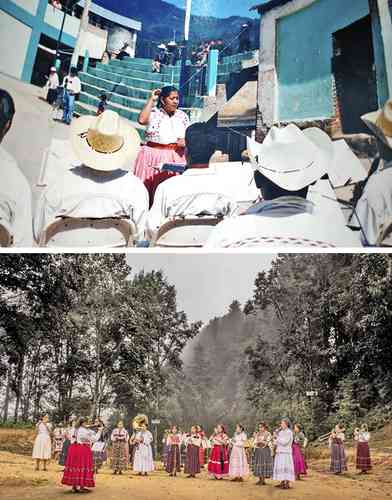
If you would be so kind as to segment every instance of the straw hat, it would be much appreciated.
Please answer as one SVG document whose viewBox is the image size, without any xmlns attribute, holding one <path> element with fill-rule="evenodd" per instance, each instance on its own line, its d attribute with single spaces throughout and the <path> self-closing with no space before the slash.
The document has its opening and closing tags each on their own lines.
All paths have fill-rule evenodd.
<svg viewBox="0 0 392 500">
<path fill-rule="evenodd" d="M 333 150 L 332 141 L 326 133 L 314 127 L 303 132 L 295 124 L 290 124 L 284 128 L 272 127 L 262 144 L 258 143 L 252 139 L 248 139 L 248 152 L 253 167 L 275 184 L 288 191 L 298 191 L 310 185 L 324 176 L 328 172 L 333 156 Z"/>
<path fill-rule="evenodd" d="M 158 45 L 158 48 L 161 49 L 166 49 L 166 45 L 162 43 L 163 44 Z"/>
<path fill-rule="evenodd" d="M 75 153 L 81 162 L 85 165 L 96 170 L 103 171 L 112 171 L 124 167 L 131 171 L 140 149 L 140 145 L 141 141 L 138 132 L 127 121 L 123 119 L 114 111 L 106 110 L 99 116 L 84 116 L 72 121 L 71 130 L 71 143 Z"/>
<path fill-rule="evenodd" d="M 377 111 L 366 114 L 362 116 L 362 119 L 368 127 L 372 130 L 374 134 L 390 148 L 392 148 L 392 99 L 388 100 L 383 108 Z"/>
</svg>

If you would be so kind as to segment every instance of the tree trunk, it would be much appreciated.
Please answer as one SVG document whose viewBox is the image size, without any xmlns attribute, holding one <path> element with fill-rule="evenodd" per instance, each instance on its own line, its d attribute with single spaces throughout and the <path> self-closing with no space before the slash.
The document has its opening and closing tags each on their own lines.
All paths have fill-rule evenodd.
<svg viewBox="0 0 392 500">
<path fill-rule="evenodd" d="M 14 416 L 14 422 L 16 423 L 18 420 L 19 408 L 20 406 L 23 389 L 23 385 L 24 365 L 24 356 L 21 356 L 20 363 L 19 361 L 18 368 L 18 385 L 16 393 L 16 398 Z"/>
<path fill-rule="evenodd" d="M 11 368 L 10 366 L 7 370 L 7 375 L 6 387 L 4 405 L 2 418 L 3 422 L 7 422 L 8 418 L 8 415 L 10 398 L 11 374 Z"/>
</svg>

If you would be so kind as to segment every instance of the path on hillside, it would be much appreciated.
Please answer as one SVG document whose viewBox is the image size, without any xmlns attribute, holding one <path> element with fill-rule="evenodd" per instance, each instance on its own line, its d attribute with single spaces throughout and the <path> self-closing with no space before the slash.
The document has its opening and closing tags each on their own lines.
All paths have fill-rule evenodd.
<svg viewBox="0 0 392 500">
<path fill-rule="evenodd" d="M 323 472 L 327 467 L 327 462 L 316 463 L 316 469 L 311 470 L 307 480 L 295 483 L 293 490 L 284 492 L 274 487 L 272 483 L 264 487 L 256 487 L 254 477 L 242 484 L 210 480 L 205 472 L 197 480 L 187 479 L 184 475 L 171 479 L 164 471 L 159 471 L 146 478 L 138 477 L 129 472 L 122 476 L 113 476 L 107 467 L 97 477 L 97 487 L 87 496 L 96 500 L 208 500 L 232 500 L 279 499 L 284 498 L 288 500 L 386 500 L 392 498 L 392 472 L 386 475 L 384 469 L 376 470 L 372 475 L 360 476 L 351 470 L 346 476 L 336 477 Z M 0 451 L 0 496 L 2 500 L 58 500 L 73 497 L 69 489 L 60 485 L 61 469 L 57 465 L 51 464 L 48 472 L 34 472 L 32 461 L 27 457 Z"/>
</svg>

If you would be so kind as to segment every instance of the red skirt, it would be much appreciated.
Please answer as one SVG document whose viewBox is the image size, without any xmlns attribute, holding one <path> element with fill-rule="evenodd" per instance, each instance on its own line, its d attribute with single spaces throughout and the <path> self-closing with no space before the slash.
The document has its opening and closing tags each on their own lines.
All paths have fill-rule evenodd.
<svg viewBox="0 0 392 500">
<path fill-rule="evenodd" d="M 229 464 L 227 448 L 221 445 L 214 445 L 210 457 L 208 465 L 208 472 L 212 475 L 219 477 L 228 475 L 229 471 Z"/>
<path fill-rule="evenodd" d="M 371 470 L 372 466 L 371 464 L 371 460 L 369 446 L 367 442 L 358 442 L 357 447 L 357 451 L 356 466 L 357 470 L 360 470 L 364 472 L 367 471 Z"/>
<path fill-rule="evenodd" d="M 93 455 L 90 446 L 74 443 L 69 447 L 63 477 L 61 483 L 64 485 L 75 487 L 91 488 L 95 487 L 93 468 Z"/>
<path fill-rule="evenodd" d="M 295 474 L 296 476 L 301 475 L 306 475 L 307 473 L 307 466 L 304 457 L 302 453 L 301 447 L 298 443 L 293 443 L 292 449 L 293 451 L 293 459 Z"/>
</svg>

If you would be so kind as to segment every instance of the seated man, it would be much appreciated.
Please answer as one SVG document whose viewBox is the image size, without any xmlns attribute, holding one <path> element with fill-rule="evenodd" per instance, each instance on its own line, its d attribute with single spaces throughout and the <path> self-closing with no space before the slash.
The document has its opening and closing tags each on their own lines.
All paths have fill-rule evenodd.
<svg viewBox="0 0 392 500">
<path fill-rule="evenodd" d="M 357 204 L 352 217 L 351 225 L 361 230 L 362 243 L 366 246 L 373 246 L 382 244 L 382 231 L 386 229 L 384 226 L 392 216 L 392 100 L 389 100 L 383 109 L 363 116 L 365 122 L 373 132 L 376 138 L 379 152 L 379 157 L 376 162 L 362 188 L 362 193 Z"/>
<path fill-rule="evenodd" d="M 42 233 L 49 225 L 59 219 L 67 217 L 101 219 L 108 218 L 131 219 L 137 227 L 136 239 L 143 239 L 148 208 L 148 193 L 143 183 L 128 170 L 135 161 L 140 145 L 140 138 L 135 129 L 113 111 L 106 111 L 98 116 L 85 116 L 73 121 L 71 128 L 71 141 L 74 152 L 82 164 L 68 169 L 63 176 L 59 176 L 56 183 L 47 187 L 39 200 L 34 220 L 35 239 L 39 242 Z"/>
<path fill-rule="evenodd" d="M 5 226 L 9 227 L 13 240 L 14 247 L 32 247 L 33 243 L 32 222 L 32 195 L 30 185 L 21 171 L 13 157 L 5 150 L 1 144 L 6 134 L 11 128 L 15 112 L 15 107 L 13 99 L 8 92 L 0 89 L 0 166 L 1 170 L 0 174 L 1 178 L 0 187 L 0 203 L 2 207 L 0 218 L 1 224 L 1 217 L 6 217 Z"/>
<path fill-rule="evenodd" d="M 159 185 L 155 193 L 153 205 L 148 216 L 147 225 L 148 235 L 153 241 L 161 226 L 168 218 L 173 217 L 207 215 L 218 216 L 231 216 L 237 209 L 237 205 L 232 194 L 236 186 L 230 187 L 225 181 L 222 175 L 218 175 L 215 170 L 209 168 L 209 162 L 215 151 L 215 146 L 209 138 L 207 125 L 203 123 L 196 123 L 187 129 L 185 138 L 187 153 L 187 168 L 183 175 L 170 178 Z"/>
<path fill-rule="evenodd" d="M 334 154 L 329 136 L 320 130 L 315 134 L 313 128 L 311 135 L 301 131 L 294 125 L 290 125 L 283 129 L 272 128 L 262 145 L 249 141 L 248 149 L 255 169 L 255 181 L 261 192 L 262 200 L 246 211 L 244 215 L 225 220 L 216 226 L 210 235 L 205 248 L 216 248 L 297 246 L 311 247 L 350 247 L 358 245 L 357 241 L 345 225 L 343 219 L 338 217 L 334 220 L 331 216 L 330 205 L 327 210 L 307 199 L 310 186 L 327 174 Z M 337 206 L 337 214 L 341 215 Z"/>
</svg>

